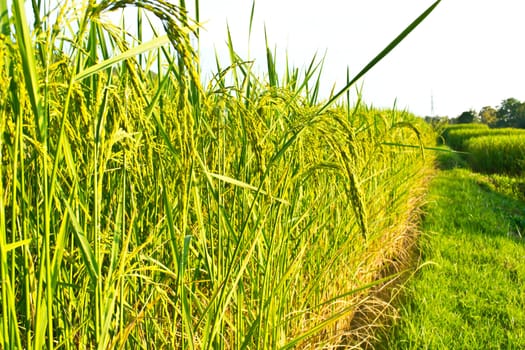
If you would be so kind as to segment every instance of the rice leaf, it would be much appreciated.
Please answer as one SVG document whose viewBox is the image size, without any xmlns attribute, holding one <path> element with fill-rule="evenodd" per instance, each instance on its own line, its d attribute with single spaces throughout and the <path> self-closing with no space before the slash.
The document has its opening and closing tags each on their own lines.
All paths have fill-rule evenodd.
<svg viewBox="0 0 525 350">
<path fill-rule="evenodd" d="M 135 47 L 103 61 L 88 68 L 84 70 L 79 72 L 75 77 L 75 81 L 80 81 L 86 78 L 98 73 L 103 70 L 124 60 L 134 57 L 143 53 L 160 47 L 169 43 L 169 39 L 167 35 L 163 35 L 165 36 L 158 37 L 151 40 L 146 43 L 141 44 Z"/>
<path fill-rule="evenodd" d="M 427 16 L 434 10 L 441 1 L 442 0 L 437 0 L 425 11 L 417 18 L 407 27 L 386 47 L 376 56 L 357 74 L 337 93 L 333 96 L 319 109 L 318 113 L 325 111 L 328 107 L 349 89 L 356 82 L 361 78 L 371 69 L 385 57 L 409 35 L 415 28 L 420 25 Z"/>
</svg>

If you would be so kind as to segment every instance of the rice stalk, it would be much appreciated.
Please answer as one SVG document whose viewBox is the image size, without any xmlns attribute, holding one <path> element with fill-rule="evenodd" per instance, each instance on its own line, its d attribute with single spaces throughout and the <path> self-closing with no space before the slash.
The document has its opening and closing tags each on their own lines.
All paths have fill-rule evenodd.
<svg viewBox="0 0 525 350">
<path fill-rule="evenodd" d="M 48 13 L 28 25 L 20 1 L 3 24 L 0 76 L 9 82 L 9 91 L 0 91 L 1 139 L 0 245 L 2 316 L 0 338 L 3 348 L 147 348 L 153 346 L 176 348 L 274 348 L 334 346 L 344 338 L 356 309 L 374 286 L 396 276 L 380 276 L 384 262 L 395 255 L 415 191 L 432 161 L 422 159 L 420 148 L 435 136 L 410 114 L 377 110 L 336 100 L 318 101 L 323 61 L 314 57 L 304 71 L 287 66 L 283 77 L 278 76 L 278 59 L 266 39 L 268 78 L 256 77 L 250 60 L 241 59 L 228 32 L 230 62 L 223 66 L 217 60 L 218 72 L 207 85 L 201 81 L 196 50 L 189 44 L 200 28 L 191 21 L 183 0 L 177 6 L 163 1 L 130 2 L 124 1 L 89 2 L 73 11 L 69 2 L 54 11 L 34 3 L 33 14 Z M 140 29 L 136 38 L 102 19 L 106 12 L 131 6 L 139 8 L 136 23 L 153 14 L 162 21 L 166 36 L 154 30 L 154 39 L 144 42 Z M 382 55 L 386 54 L 425 17 L 412 24 Z M 8 7 L 2 0 L 0 10 Z"/>
</svg>

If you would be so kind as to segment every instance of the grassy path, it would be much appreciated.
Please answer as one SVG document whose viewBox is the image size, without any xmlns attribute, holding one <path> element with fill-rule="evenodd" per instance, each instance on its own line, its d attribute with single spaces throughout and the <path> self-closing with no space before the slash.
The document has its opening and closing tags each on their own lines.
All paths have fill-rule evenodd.
<svg viewBox="0 0 525 350">
<path fill-rule="evenodd" d="M 502 187 L 494 184 L 494 179 L 459 168 L 441 170 L 437 177 L 432 181 L 423 223 L 423 236 L 421 240 L 422 260 L 426 263 L 409 282 L 402 303 L 401 314 L 389 335 L 383 339 L 380 348 L 395 349 L 525 349 L 525 238 L 520 238 L 525 228 L 525 202 L 508 193 L 502 193 Z"/>
</svg>

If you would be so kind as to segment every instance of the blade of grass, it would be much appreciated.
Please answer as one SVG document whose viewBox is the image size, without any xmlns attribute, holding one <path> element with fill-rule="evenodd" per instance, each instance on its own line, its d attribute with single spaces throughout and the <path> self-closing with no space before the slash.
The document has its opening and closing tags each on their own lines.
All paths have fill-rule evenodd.
<svg viewBox="0 0 525 350">
<path fill-rule="evenodd" d="M 19 49 L 23 67 L 24 80 L 35 120 L 35 125 L 38 131 L 39 141 L 44 140 L 46 136 L 44 114 L 42 109 L 39 83 L 39 77 L 37 71 L 37 64 L 34 51 L 25 11 L 25 5 L 23 0 L 13 0 L 13 14 L 15 29 L 15 34 Z"/>
<path fill-rule="evenodd" d="M 165 45 L 170 42 L 168 36 L 164 35 L 165 36 L 158 37 L 151 40 L 146 43 L 141 44 L 135 47 L 103 61 L 88 68 L 78 73 L 75 78 L 77 82 L 98 73 L 103 70 L 109 67 L 129 58 L 134 57 L 143 53 L 157 48 Z"/>
<path fill-rule="evenodd" d="M 378 63 L 397 46 L 431 13 L 437 6 L 442 0 L 437 0 L 425 11 L 417 18 L 407 27 L 386 47 L 363 68 L 357 75 L 344 86 L 341 90 L 332 97 L 319 109 L 318 113 L 322 113 L 336 100 L 342 95 L 356 82 Z"/>
<path fill-rule="evenodd" d="M 217 174 L 210 172 L 206 172 L 208 176 L 210 176 L 224 182 L 243 188 L 258 192 L 264 195 L 268 196 L 273 200 L 274 200 L 283 204 L 290 205 L 290 203 L 289 202 L 285 200 L 280 198 L 274 197 L 270 195 L 259 187 L 254 186 L 249 184 L 235 179 L 228 176 Z"/>
<path fill-rule="evenodd" d="M 0 33 L 6 36 L 9 36 L 10 31 L 9 24 L 9 18 L 7 0 L 0 0 Z"/>
</svg>

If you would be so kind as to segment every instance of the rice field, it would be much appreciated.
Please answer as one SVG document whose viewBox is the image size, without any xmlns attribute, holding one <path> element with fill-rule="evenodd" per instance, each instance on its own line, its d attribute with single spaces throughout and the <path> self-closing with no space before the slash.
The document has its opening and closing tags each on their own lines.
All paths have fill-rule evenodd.
<svg viewBox="0 0 525 350">
<path fill-rule="evenodd" d="M 349 88 L 430 14 L 439 0 L 409 26 L 340 91 L 325 99 L 319 97 L 319 64 L 315 62 L 303 71 L 287 66 L 283 76 L 277 75 L 276 58 L 268 49 L 267 72 L 262 78 L 231 48 L 230 62 L 217 62 L 217 73 L 206 83 L 201 76 L 198 51 L 191 44 L 200 29 L 181 1 L 177 6 L 163 0 L 68 3 L 54 8 L 49 3 L 0 0 L 0 78 L 6 88 L 0 90 L 0 262 L 1 288 L 0 347 L 4 349 L 152 348 L 203 349 L 262 349 L 317 348 L 366 344 L 373 336 L 374 316 L 361 327 L 355 327 L 357 310 L 369 310 L 372 315 L 383 314 L 390 304 L 371 293 L 401 274 L 404 260 L 416 235 L 417 212 L 434 159 L 425 149 L 436 137 L 428 125 L 408 112 L 373 109 L 345 98 Z M 139 7 L 136 21 L 140 29 L 150 15 L 161 20 L 166 31 L 147 42 L 104 20 L 106 12 L 125 7 Z"/>
<path fill-rule="evenodd" d="M 525 140 L 524 135 L 499 135 L 497 136 L 490 136 L 478 137 L 471 139 L 466 143 L 466 147 L 469 153 L 468 158 L 471 165 L 474 170 L 487 173 L 500 173 L 512 175 L 519 175 L 525 173 Z"/>
<path fill-rule="evenodd" d="M 525 173 L 525 141 L 524 143 L 525 130 L 521 129 L 512 128 L 490 129 L 482 124 L 461 124 L 447 126 L 443 134 L 444 140 L 448 145 L 456 150 L 464 152 L 465 158 L 473 170 L 492 174 L 499 173 L 516 176 Z"/>
<path fill-rule="evenodd" d="M 467 145 L 468 141 L 474 138 L 485 136 L 498 136 L 525 135 L 525 131 L 521 129 L 507 128 L 489 129 L 487 125 L 483 124 L 467 124 L 465 125 L 453 125 L 456 127 L 447 127 L 444 132 L 444 137 L 447 145 L 456 150 L 461 151 L 465 151 L 468 149 Z"/>
</svg>

